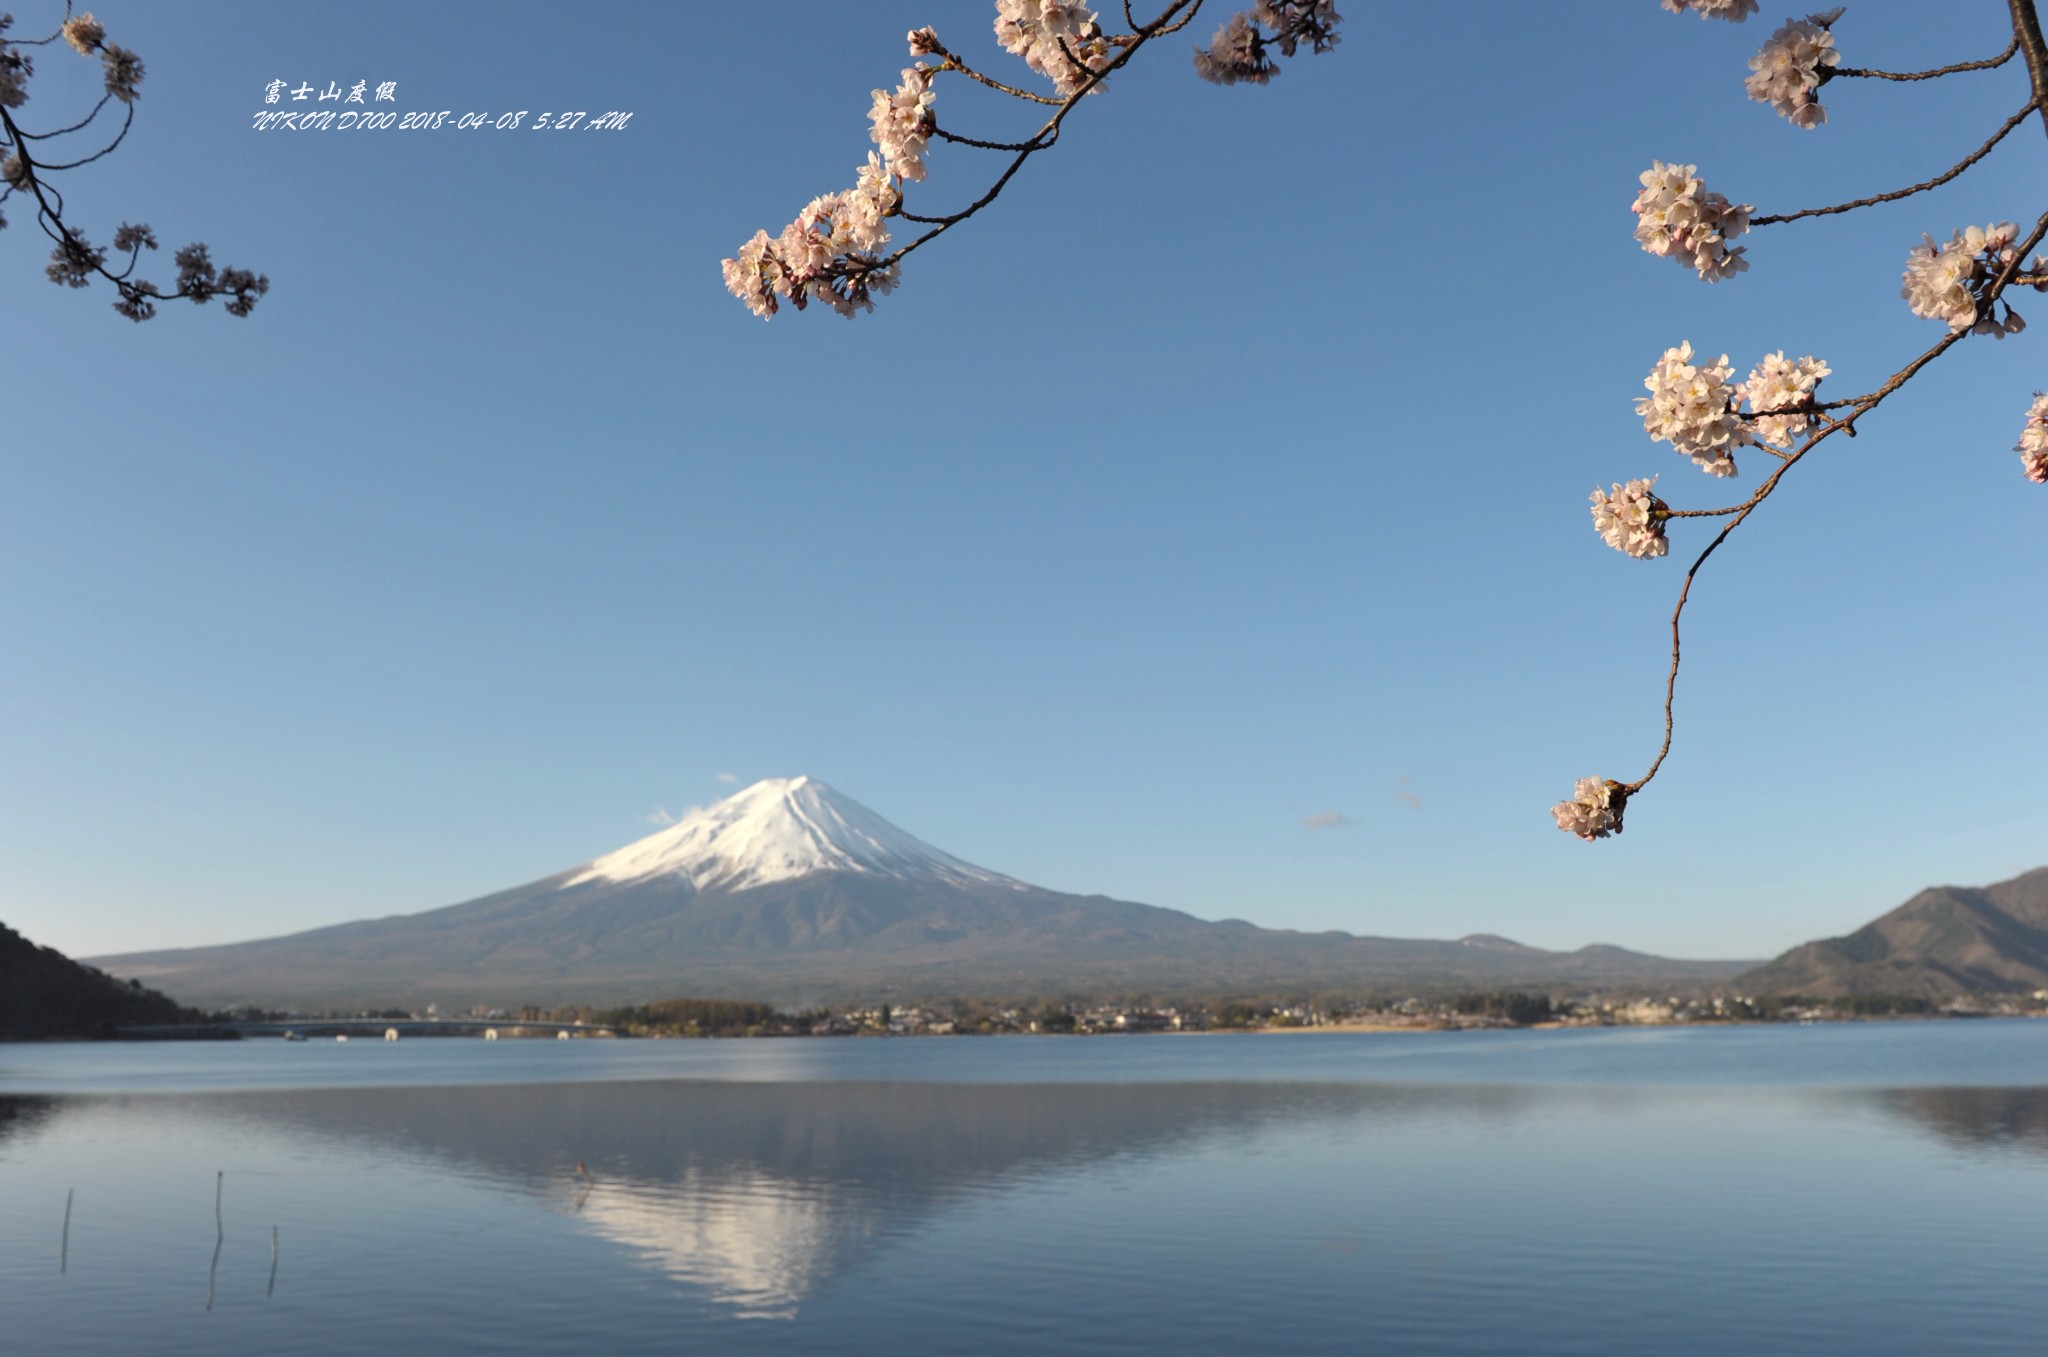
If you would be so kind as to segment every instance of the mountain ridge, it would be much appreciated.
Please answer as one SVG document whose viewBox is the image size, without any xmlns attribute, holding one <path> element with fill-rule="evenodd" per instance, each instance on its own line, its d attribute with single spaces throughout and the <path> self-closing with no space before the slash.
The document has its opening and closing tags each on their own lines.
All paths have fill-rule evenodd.
<svg viewBox="0 0 2048 1357">
<path fill-rule="evenodd" d="M 1803 943 L 1731 982 L 1738 988 L 1758 995 L 1827 998 L 1878 995 L 1946 999 L 1974 993 L 2020 993 L 2048 987 L 2048 866 L 1985 887 L 1939 886 L 1922 890 L 1892 910 L 1846 935 Z"/>
<path fill-rule="evenodd" d="M 536 881 L 424 913 L 360 920 L 280 937 L 214 947 L 123 954 L 99 962 L 213 1005 L 345 1006 L 355 1004 L 637 1002 L 673 995 L 794 1000 L 924 993 L 1058 993 L 1360 987 L 1493 987 L 1505 984 L 1706 983 L 1732 975 L 1748 963 L 1675 961 L 1603 946 L 1556 954 L 1485 934 L 1451 942 L 1264 929 L 1240 920 L 1214 922 L 1154 905 L 1045 890 L 944 854 L 813 778 L 762 781 L 615 852 Z"/>
</svg>

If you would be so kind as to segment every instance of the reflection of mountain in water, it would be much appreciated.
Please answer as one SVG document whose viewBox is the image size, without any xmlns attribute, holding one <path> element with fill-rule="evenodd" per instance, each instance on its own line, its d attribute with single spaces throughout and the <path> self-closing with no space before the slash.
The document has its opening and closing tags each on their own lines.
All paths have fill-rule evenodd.
<svg viewBox="0 0 2048 1357">
<path fill-rule="evenodd" d="M 598 1183 L 579 1195 L 576 1208 L 583 1221 L 601 1236 L 631 1248 L 678 1280 L 696 1285 L 746 1318 L 790 1318 L 800 1302 L 849 1261 L 854 1246 L 870 1239 L 872 1222 L 846 1194 L 750 1172 L 708 1173 L 692 1167 L 673 1183 Z"/>
<path fill-rule="evenodd" d="M 529 1195 L 740 1316 L 788 1316 L 835 1279 L 874 1265 L 888 1244 L 967 1202 L 1101 1166 L 1149 1160 L 1170 1170 L 1223 1146 L 1264 1143 L 1288 1127 L 1339 1129 L 1369 1172 L 1376 1135 L 1417 1119 L 1473 1125 L 1507 1138 L 1530 1117 L 1624 1118 L 1653 1105 L 1719 1096 L 1709 1089 L 1304 1083 L 1161 1083 L 1018 1085 L 918 1083 L 659 1082 L 308 1091 L 102 1098 L 0 1097 L 0 1159 L 31 1141 L 74 1133 L 73 1120 L 111 1115 L 155 1126 L 169 1118 L 193 1120 L 201 1134 L 266 1132 L 299 1151 L 327 1149 L 339 1162 L 413 1160 Z M 2048 1153 L 2048 1089 L 1771 1090 L 1818 1120 L 1851 1119 L 1872 1108 L 1968 1153 Z"/>
<path fill-rule="evenodd" d="M 2021 1151 L 2048 1155 L 2048 1088 L 1932 1088 L 1888 1091 L 1880 1096 L 1890 1110 L 1960 1150 Z"/>
<path fill-rule="evenodd" d="M 1252 1135 L 1280 1123 L 1432 1112 L 1466 1118 L 1510 1114 L 1546 1094 L 1534 1089 L 1262 1084 L 984 1085 L 921 1083 L 698 1083 L 673 1081 L 506 1087 L 330 1090 L 211 1096 L 196 1103 L 210 1115 L 280 1124 L 291 1136 L 373 1144 L 380 1158 L 397 1153 L 429 1158 L 543 1195 L 592 1229 L 747 1316 L 789 1316 L 805 1297 L 946 1205 L 1090 1163 L 1185 1153 L 1199 1140 Z"/>
</svg>

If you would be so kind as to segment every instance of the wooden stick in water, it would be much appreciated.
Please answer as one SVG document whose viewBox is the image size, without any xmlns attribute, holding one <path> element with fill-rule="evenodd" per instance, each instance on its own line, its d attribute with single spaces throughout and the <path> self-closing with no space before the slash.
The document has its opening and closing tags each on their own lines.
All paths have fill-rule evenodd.
<svg viewBox="0 0 2048 1357">
<path fill-rule="evenodd" d="M 72 1212 L 75 1189 L 67 1189 L 67 1195 L 60 1249 L 60 1275 L 68 1271 L 68 1233 Z"/>
<path fill-rule="evenodd" d="M 216 1210 L 217 1237 L 209 1272 L 206 1311 L 213 1309 L 218 1264 L 224 1241 L 224 1225 L 222 1219 L 222 1194 L 224 1183 L 224 1171 L 217 1171 Z"/>
</svg>

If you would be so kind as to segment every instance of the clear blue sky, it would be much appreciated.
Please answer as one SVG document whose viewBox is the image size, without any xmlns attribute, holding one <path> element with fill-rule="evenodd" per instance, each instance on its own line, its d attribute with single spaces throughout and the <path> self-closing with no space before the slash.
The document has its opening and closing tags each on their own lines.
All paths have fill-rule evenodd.
<svg viewBox="0 0 2048 1357">
<path fill-rule="evenodd" d="M 1948 166 L 2027 98 L 2018 67 L 1913 86 L 1833 84 L 1828 126 L 1804 133 L 1743 96 L 1744 63 L 1783 14 L 1711 24 L 1637 0 L 1558 5 L 1347 4 L 1346 43 L 1257 89 L 1198 82 L 1182 48 L 1121 75 L 986 215 L 918 254 L 873 316 L 752 318 L 720 289 L 718 259 L 854 176 L 871 88 L 894 83 L 913 24 L 997 64 L 986 0 L 778 4 L 756 21 L 695 5 L 104 3 L 97 14 L 150 71 L 128 145 L 64 181 L 74 219 L 97 237 L 146 219 L 170 248 L 196 238 L 274 282 L 251 320 L 177 306 L 143 327 L 42 278 L 46 250 L 14 203 L 0 241 L 0 580 L 0 921 L 77 954 L 237 939 L 451 903 L 572 866 L 755 777 L 811 773 L 955 855 L 1037 883 L 1297 928 L 1440 937 L 1487 930 L 1553 948 L 1603 941 L 1687 956 L 1759 955 L 1855 925 L 1931 882 L 1987 882 L 2048 862 L 2042 584 L 2048 492 L 2024 482 L 2011 447 L 2047 366 L 2048 298 L 2017 340 L 1971 340 L 1807 467 L 1716 557 L 1695 593 L 1675 752 L 1617 840 L 1589 846 L 1558 833 L 1546 810 L 1583 774 L 1637 777 L 1657 746 L 1667 616 L 1692 531 L 1665 562 L 1630 562 L 1594 537 L 1585 499 L 1593 485 L 1652 473 L 1674 504 L 1706 507 L 1725 489 L 1642 435 L 1631 404 L 1658 353 L 1684 338 L 1747 369 L 1776 348 L 1829 360 L 1828 395 L 1865 391 L 1942 333 L 1898 300 L 1900 268 L 1922 232 L 2039 214 L 2048 145 L 2032 125 L 1946 191 L 1860 215 L 1754 232 L 1749 274 L 1714 288 L 1635 248 L 1628 202 L 1651 159 L 1698 161 L 1710 185 L 1770 213 L 1890 188 Z M 626 132 L 250 132 L 271 81 L 396 81 L 399 109 L 633 111 Z M 1906 69 L 1994 54 L 2005 42 L 2003 3 L 1861 0 L 1836 27 L 1848 63 Z M 986 153 L 938 147 L 913 208 L 957 206 L 987 182 Z M 49 123 L 92 89 L 91 63 L 52 49 L 27 112 Z M 937 107 L 949 127 L 1009 132 L 1016 112 L 946 82 Z M 18 32 L 53 27 L 58 7 L 23 0 Z"/>
</svg>

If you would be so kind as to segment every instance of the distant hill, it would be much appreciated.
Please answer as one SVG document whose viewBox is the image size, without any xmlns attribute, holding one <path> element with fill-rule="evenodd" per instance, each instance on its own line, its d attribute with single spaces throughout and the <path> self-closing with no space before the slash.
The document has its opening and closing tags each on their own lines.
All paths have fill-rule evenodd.
<svg viewBox="0 0 2048 1357">
<path fill-rule="evenodd" d="M 121 1025 L 174 1022 L 194 1016 L 160 993 L 122 982 L 98 970 L 70 960 L 54 949 L 38 946 L 0 924 L 0 1039 L 103 1035 Z"/>
<path fill-rule="evenodd" d="M 1846 936 L 1807 943 L 1732 981 L 1734 989 L 1750 994 L 1831 997 L 1880 994 L 1943 998 L 1978 992 L 2025 992 L 2048 987 L 2048 867 L 1982 888 L 1945 886 L 1924 890 L 1897 908 Z"/>
<path fill-rule="evenodd" d="M 1603 946 L 1558 954 L 1486 935 L 1442 942 L 1272 930 L 1124 901 L 1048 891 L 962 861 L 917 840 L 858 803 L 809 778 L 762 781 L 651 836 L 570 871 L 459 905 L 232 945 L 101 958 L 99 963 L 171 987 L 196 1002 L 313 1008 L 472 1003 L 639 1003 L 679 993 L 795 1004 L 861 997 L 1279 991 L 1371 987 L 1412 992 L 1485 987 L 1687 986 L 1726 980 L 1749 963 L 1670 960 Z"/>
</svg>

